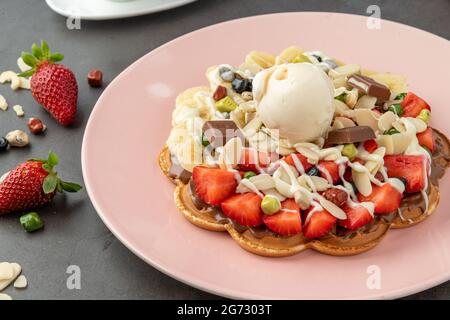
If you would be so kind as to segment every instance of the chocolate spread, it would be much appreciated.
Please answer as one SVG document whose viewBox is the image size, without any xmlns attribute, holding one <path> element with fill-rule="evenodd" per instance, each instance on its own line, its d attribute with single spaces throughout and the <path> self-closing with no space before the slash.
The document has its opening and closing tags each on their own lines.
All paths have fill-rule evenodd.
<svg viewBox="0 0 450 320">
<path fill-rule="evenodd" d="M 345 246 L 356 246 L 373 241 L 383 236 L 392 224 L 410 224 L 412 220 L 422 215 L 425 211 L 425 201 L 421 193 L 407 195 L 403 198 L 400 209 L 401 216 L 396 212 L 386 215 L 376 215 L 373 221 L 356 230 L 348 230 L 338 225 L 334 227 L 332 231 L 319 239 L 321 242 L 342 247 Z M 281 236 L 271 231 L 264 226 L 256 227 L 248 227 L 240 225 L 224 215 L 219 207 L 209 206 L 196 196 L 192 178 L 183 183 L 189 183 L 187 189 L 188 195 L 196 209 L 211 220 L 221 224 L 231 224 L 241 235 L 250 240 L 256 239 L 261 242 L 269 244 L 272 247 L 283 247 L 287 245 L 293 245 L 311 242 L 301 234 L 293 236 Z M 450 164 L 450 143 L 445 135 L 434 129 L 433 128 L 434 137 L 436 144 L 436 148 L 432 155 L 432 161 L 429 187 L 427 193 L 430 199 L 430 203 L 438 200 L 438 181 L 444 174 L 446 169 Z M 169 171 L 173 174 L 180 170 L 176 167 Z"/>
</svg>

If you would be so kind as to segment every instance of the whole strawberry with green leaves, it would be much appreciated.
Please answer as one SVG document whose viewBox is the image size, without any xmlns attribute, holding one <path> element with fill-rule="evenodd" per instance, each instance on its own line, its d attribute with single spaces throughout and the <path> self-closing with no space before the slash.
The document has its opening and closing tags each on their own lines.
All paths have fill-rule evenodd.
<svg viewBox="0 0 450 320">
<path fill-rule="evenodd" d="M 78 184 L 62 181 L 55 170 L 55 166 L 59 163 L 58 156 L 54 153 L 50 151 L 48 159 L 32 159 L 21 164 L 6 174 L 0 183 L 0 215 L 12 212 L 32 209 L 43 206 L 51 202 L 57 192 L 63 193 L 64 191 L 71 192 L 77 192 L 82 188 Z"/>
<path fill-rule="evenodd" d="M 23 52 L 21 56 L 23 60 L 31 69 L 18 75 L 26 78 L 31 76 L 31 91 L 34 98 L 41 105 L 61 124 L 66 126 L 72 123 L 75 118 L 77 110 L 78 88 L 74 73 L 64 65 L 56 63 L 63 60 L 64 56 L 59 53 L 52 53 L 49 48 L 48 44 L 43 40 L 40 47 L 35 44 L 31 46 L 31 53 Z"/>
</svg>

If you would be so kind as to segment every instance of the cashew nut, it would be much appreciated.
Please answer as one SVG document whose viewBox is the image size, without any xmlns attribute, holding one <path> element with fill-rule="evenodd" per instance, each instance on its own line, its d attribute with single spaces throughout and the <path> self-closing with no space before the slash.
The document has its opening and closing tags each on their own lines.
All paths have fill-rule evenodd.
<svg viewBox="0 0 450 320">
<path fill-rule="evenodd" d="M 20 79 L 20 88 L 23 89 L 30 90 L 31 88 L 31 86 L 30 79 L 25 78 L 23 77 L 19 77 Z"/>
<path fill-rule="evenodd" d="M 13 131 L 8 133 L 5 138 L 8 140 L 9 144 L 13 147 L 24 147 L 28 145 L 29 143 L 29 139 L 28 135 L 24 132 L 20 130 L 15 130 Z"/>
<path fill-rule="evenodd" d="M 0 109 L 4 111 L 6 111 L 8 108 L 8 104 L 5 99 L 1 94 L 0 96 Z"/>
<path fill-rule="evenodd" d="M 20 79 L 16 73 L 12 71 L 5 71 L 0 74 L 0 83 L 3 84 L 6 82 L 11 82 L 11 87 L 13 90 L 17 90 L 20 86 Z"/>
</svg>

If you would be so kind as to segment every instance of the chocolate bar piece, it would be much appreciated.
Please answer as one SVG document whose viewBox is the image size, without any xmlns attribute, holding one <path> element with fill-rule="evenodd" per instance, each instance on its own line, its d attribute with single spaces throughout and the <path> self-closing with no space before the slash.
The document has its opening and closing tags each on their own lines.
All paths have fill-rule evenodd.
<svg viewBox="0 0 450 320">
<path fill-rule="evenodd" d="M 209 142 L 213 148 L 223 146 L 231 139 L 235 137 L 239 137 L 244 145 L 245 139 L 243 134 L 234 121 L 230 120 L 210 120 L 205 123 L 203 127 L 203 132 L 204 136 Z"/>
<path fill-rule="evenodd" d="M 188 183 L 191 177 L 192 173 L 186 170 L 179 165 L 178 161 L 174 155 L 171 155 L 171 165 L 169 171 L 169 176 L 176 179 L 180 179 L 184 184 Z"/>
<path fill-rule="evenodd" d="M 348 78 L 347 82 L 351 87 L 356 88 L 360 91 L 367 95 L 375 97 L 380 101 L 386 101 L 390 99 L 391 93 L 388 87 L 382 84 L 375 81 L 374 79 L 361 75 L 354 74 Z"/>
<path fill-rule="evenodd" d="M 329 132 L 327 138 L 325 142 L 325 146 L 330 147 L 328 146 L 353 143 L 362 142 L 376 138 L 374 131 L 368 126 L 356 126 L 354 127 L 349 127 L 341 129 L 334 130 Z"/>
</svg>

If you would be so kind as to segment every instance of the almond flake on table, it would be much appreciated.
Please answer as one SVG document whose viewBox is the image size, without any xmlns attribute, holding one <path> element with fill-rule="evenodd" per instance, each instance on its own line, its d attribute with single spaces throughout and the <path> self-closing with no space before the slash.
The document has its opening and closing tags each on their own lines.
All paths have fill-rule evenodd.
<svg viewBox="0 0 450 320">
<path fill-rule="evenodd" d="M 6 262 L 1 262 L 0 265 L 0 280 L 6 280 L 12 278 L 14 274 L 14 269 L 12 265 L 10 263 Z"/>
<path fill-rule="evenodd" d="M 14 281 L 16 280 L 16 279 L 20 274 L 22 270 L 21 266 L 19 264 L 15 263 L 11 263 L 10 265 L 11 265 L 13 269 L 13 273 L 12 277 L 8 279 L 0 280 L 0 291 L 1 291 L 7 287 Z"/>
<path fill-rule="evenodd" d="M 14 104 L 13 109 L 18 117 L 23 117 L 25 114 L 22 106 L 20 105 L 15 105 Z"/>
<path fill-rule="evenodd" d="M 0 293 L 0 301 L 12 300 L 11 296 L 8 296 L 10 295 L 4 293 Z"/>
<path fill-rule="evenodd" d="M 16 280 L 13 285 L 16 288 L 21 289 L 26 288 L 28 284 L 27 281 L 26 277 L 24 275 L 20 275 Z"/>
</svg>

